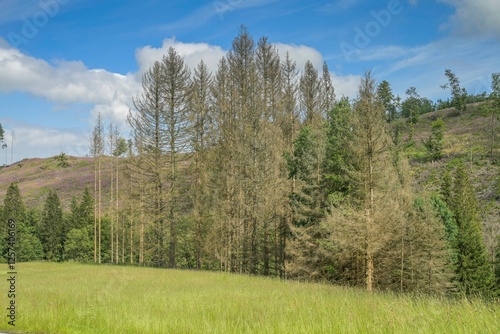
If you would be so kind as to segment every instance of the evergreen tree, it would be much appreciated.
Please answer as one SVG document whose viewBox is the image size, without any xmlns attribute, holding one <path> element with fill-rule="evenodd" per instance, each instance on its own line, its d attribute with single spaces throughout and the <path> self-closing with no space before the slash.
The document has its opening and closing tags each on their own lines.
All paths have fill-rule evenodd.
<svg viewBox="0 0 500 334">
<path fill-rule="evenodd" d="M 7 253 L 9 236 L 8 231 L 8 227 L 7 223 L 9 219 L 15 220 L 17 228 L 17 236 L 20 237 L 19 233 L 25 221 L 26 215 L 26 210 L 17 183 L 12 183 L 7 190 L 4 200 L 3 214 L 2 225 L 2 251 L 1 255 L 5 258 Z M 17 245 L 18 247 L 21 245 Z"/>
<path fill-rule="evenodd" d="M 65 229 L 62 210 L 59 198 L 55 191 L 50 191 L 45 202 L 38 230 L 39 232 L 39 237 L 43 247 L 44 253 L 44 258 L 49 261 L 63 261 L 63 250 Z"/>
<path fill-rule="evenodd" d="M 431 124 L 432 129 L 432 133 L 424 143 L 425 146 L 428 150 L 433 161 L 438 160 L 442 157 L 442 153 L 444 136 L 444 130 L 445 122 L 440 118 L 439 118 Z"/>
<path fill-rule="evenodd" d="M 300 83 L 299 87 L 300 95 L 299 94 L 301 109 L 303 114 L 304 124 L 309 126 L 315 129 L 321 127 L 323 123 L 324 117 L 322 113 L 324 105 L 321 94 L 321 80 L 319 77 L 317 70 L 310 61 L 307 61 L 304 68 L 304 71 L 300 78 Z"/>
<path fill-rule="evenodd" d="M 478 215 L 478 204 L 474 189 L 464 166 L 461 163 L 457 168 L 455 174 L 452 192 L 452 209 L 454 213 L 458 227 L 457 240 L 457 253 L 458 255 L 456 273 L 459 288 L 465 295 L 472 296 L 476 295 L 487 296 L 492 295 L 493 281 L 493 275 L 485 247 L 480 223 Z"/>
<path fill-rule="evenodd" d="M 386 116 L 388 122 L 394 121 L 397 117 L 397 111 L 396 106 L 394 103 L 395 98 L 393 94 L 392 89 L 388 81 L 384 80 L 378 85 L 377 89 L 377 93 L 378 97 L 382 102 L 384 106 Z"/>
<path fill-rule="evenodd" d="M 195 254 L 196 264 L 195 266 L 199 271 L 202 267 L 202 262 L 204 258 L 204 246 L 209 225 L 210 220 L 210 198 L 208 162 L 208 149 L 211 135 L 210 92 L 212 84 L 212 77 L 203 61 L 201 61 L 195 70 L 190 89 L 190 121 L 193 126 L 191 130 L 191 145 L 193 149 L 193 157 L 194 161 L 191 172 L 193 179 L 191 183 L 190 195 L 193 209 L 194 231 Z"/>
<path fill-rule="evenodd" d="M 348 149 L 348 143 L 352 140 L 351 123 L 351 105 L 347 97 L 343 97 L 340 101 L 336 102 L 331 110 L 328 112 L 326 148 L 325 157 L 323 169 L 322 191 L 327 206 L 333 205 L 337 206 L 344 200 L 350 189 L 349 178 L 346 172 L 350 157 L 350 153 Z"/>
</svg>

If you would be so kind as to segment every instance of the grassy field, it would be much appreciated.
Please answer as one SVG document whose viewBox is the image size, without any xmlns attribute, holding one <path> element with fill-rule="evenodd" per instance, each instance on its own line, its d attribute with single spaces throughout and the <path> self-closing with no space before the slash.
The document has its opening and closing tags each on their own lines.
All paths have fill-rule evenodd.
<svg viewBox="0 0 500 334">
<path fill-rule="evenodd" d="M 500 306 L 477 301 L 473 302 L 463 301 L 456 302 L 434 299 L 428 297 L 412 298 L 379 293 L 371 294 L 358 290 L 340 288 L 327 285 L 284 282 L 279 280 L 226 274 L 123 267 L 69 264 L 29 263 L 17 265 L 17 316 L 15 328 L 7 324 L 6 316 L 2 317 L 1 331 L 21 333 L 228 333 L 497 333 L 500 328 Z M 8 303 L 6 294 L 1 299 L 4 311 Z M 9 283 L 3 278 L 4 287 L 0 289 L 6 291 Z"/>
</svg>

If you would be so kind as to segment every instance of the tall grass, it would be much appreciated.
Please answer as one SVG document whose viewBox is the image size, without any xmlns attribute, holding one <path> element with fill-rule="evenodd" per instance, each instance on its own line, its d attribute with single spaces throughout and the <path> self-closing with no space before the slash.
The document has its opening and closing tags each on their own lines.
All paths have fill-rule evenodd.
<svg viewBox="0 0 500 334">
<path fill-rule="evenodd" d="M 500 326 L 500 306 L 478 301 L 448 301 L 427 297 L 413 298 L 380 293 L 369 294 L 359 290 L 339 288 L 327 285 L 284 282 L 279 280 L 217 273 L 71 264 L 31 263 L 18 265 L 17 300 L 18 310 L 16 328 L 11 328 L 3 316 L 0 330 L 23 333 L 226 333 L 498 333 Z"/>
</svg>

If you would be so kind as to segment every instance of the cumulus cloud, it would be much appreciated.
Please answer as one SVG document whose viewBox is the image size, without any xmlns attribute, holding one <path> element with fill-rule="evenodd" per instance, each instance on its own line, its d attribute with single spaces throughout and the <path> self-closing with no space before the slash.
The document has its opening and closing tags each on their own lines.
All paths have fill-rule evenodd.
<svg viewBox="0 0 500 334">
<path fill-rule="evenodd" d="M 500 1 L 496 0 L 437 0 L 455 7 L 455 12 L 450 18 L 448 22 L 444 28 L 450 29 L 455 32 L 468 37 L 492 37 L 500 39 L 500 21 L 498 18 L 500 11 Z"/>
<path fill-rule="evenodd" d="M 27 124 L 12 123 L 13 126 L 5 128 L 7 144 L 9 145 L 9 152 L 7 156 L 3 155 L 0 158 L 0 164 L 4 164 L 6 158 L 9 165 L 11 161 L 10 147 L 11 145 L 11 138 L 12 130 L 14 133 L 14 146 L 12 162 L 19 161 L 27 157 L 47 157 L 54 156 L 62 152 L 75 156 L 84 156 L 88 154 L 88 135 L 82 131 L 73 131 L 61 129 L 53 129 Z"/>
<path fill-rule="evenodd" d="M 0 88 L 0 92 L 22 92 L 46 99 L 57 104 L 64 104 L 79 103 L 95 105 L 97 109 L 101 110 L 113 119 L 125 120 L 130 98 L 139 92 L 140 85 L 135 76 L 131 74 L 123 75 L 100 69 L 89 69 L 81 62 L 56 61 L 52 63 L 26 55 L 17 49 L 9 46 L 5 41 L 0 41 Z"/>
<path fill-rule="evenodd" d="M 362 77 L 358 75 L 338 76 L 334 73 L 331 73 L 332 84 L 334 88 L 338 100 L 343 96 L 354 98 L 357 96 L 358 88 Z"/>
<path fill-rule="evenodd" d="M 159 61 L 167 54 L 170 47 L 174 48 L 180 56 L 184 58 L 185 63 L 192 69 L 194 69 L 202 59 L 205 63 L 211 72 L 216 72 L 219 60 L 227 53 L 221 47 L 210 45 L 206 43 L 185 43 L 177 41 L 175 38 L 164 39 L 162 46 L 158 48 L 147 46 L 136 50 L 136 59 L 138 63 L 141 74 L 145 72 L 153 65 L 155 61 Z"/>
<path fill-rule="evenodd" d="M 323 57 L 320 52 L 313 48 L 307 46 L 301 45 L 288 44 L 278 43 L 272 43 L 277 49 L 281 59 L 284 59 L 287 51 L 291 58 L 296 62 L 298 70 L 303 70 L 308 59 L 317 69 L 321 69 L 323 65 Z"/>
</svg>

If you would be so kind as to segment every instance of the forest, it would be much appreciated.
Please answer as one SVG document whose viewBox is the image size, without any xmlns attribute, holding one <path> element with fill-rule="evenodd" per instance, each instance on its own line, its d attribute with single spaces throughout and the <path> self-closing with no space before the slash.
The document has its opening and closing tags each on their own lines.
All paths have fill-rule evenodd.
<svg viewBox="0 0 500 334">
<path fill-rule="evenodd" d="M 500 72 L 491 75 L 491 92 L 471 96 L 460 84 L 458 77 L 450 69 L 443 69 L 451 99 L 434 102 L 419 95 L 415 87 L 408 88 L 405 99 L 394 95 L 389 81 L 378 82 L 370 71 L 365 71 L 356 97 L 336 96 L 328 66 L 317 70 L 310 61 L 301 70 L 287 53 L 283 58 L 265 36 L 256 41 L 243 26 L 227 55 L 220 60 L 216 73 L 210 73 L 203 61 L 191 70 L 173 47 L 143 75 L 141 94 L 132 98 L 134 107 L 127 116 L 132 135 L 127 138 L 112 124 L 99 117 L 89 140 L 90 155 L 95 163 L 91 186 L 81 190 L 81 197 L 72 199 L 69 212 L 63 211 L 57 191 L 49 190 L 42 209 L 26 207 L 18 183 L 11 184 L 0 208 L 3 240 L 0 257 L 6 262 L 8 238 L 7 219 L 15 219 L 17 223 L 17 261 L 64 261 L 217 271 L 329 283 L 372 290 L 495 298 L 500 292 L 500 241 L 495 241 L 495 256 L 490 256 L 487 249 L 480 210 L 465 152 L 450 160 L 434 186 L 420 187 L 412 177 L 408 153 L 419 139 L 415 139 L 415 126 L 423 114 L 449 108 L 462 115 L 472 103 L 480 104 L 491 119 L 488 160 L 497 170 L 497 203 L 500 199 L 498 128 L 500 113 Z M 432 122 L 429 136 L 422 141 L 426 161 L 437 162 L 443 159 L 444 119 L 438 118 Z M 57 161 L 61 168 L 65 168 L 66 156 L 62 152 Z M 111 174 L 102 173 L 106 165 Z M 0 142 L 4 139 L 0 124 Z"/>
</svg>

